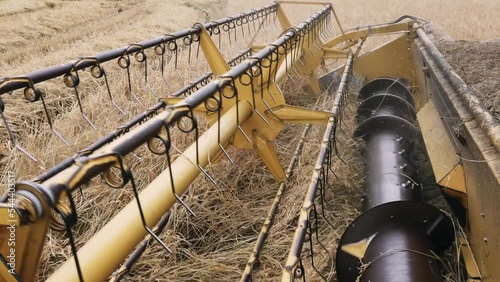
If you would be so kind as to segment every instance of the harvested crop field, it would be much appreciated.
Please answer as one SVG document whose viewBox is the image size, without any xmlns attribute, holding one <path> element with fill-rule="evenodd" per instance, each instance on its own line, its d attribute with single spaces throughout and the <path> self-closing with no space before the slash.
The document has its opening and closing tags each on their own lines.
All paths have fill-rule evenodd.
<svg viewBox="0 0 500 282">
<path fill-rule="evenodd" d="M 478 42 L 460 41 L 443 41 L 438 44 L 438 47 L 458 74 L 474 91 L 477 96 L 496 119 L 500 121 L 500 41 Z"/>
<path fill-rule="evenodd" d="M 164 67 L 151 49 L 145 53 L 152 62 L 144 66 L 133 59 L 129 73 L 118 67 L 115 60 L 104 64 L 109 81 L 94 79 L 82 71 L 78 94 L 64 84 L 62 77 L 42 84 L 47 110 L 39 103 L 28 103 L 20 90 L 2 96 L 5 106 L 5 115 L 17 140 L 39 162 L 34 162 L 14 148 L 6 127 L 0 121 L 0 193 L 6 191 L 9 170 L 22 180 L 33 179 L 117 128 L 158 102 L 158 97 L 168 96 L 208 72 L 207 62 L 199 46 L 190 44 L 177 48 Z M 209 177 L 201 175 L 190 186 L 183 199 L 189 208 L 184 207 L 180 200 L 169 213 L 165 231 L 158 237 L 172 250 L 171 254 L 156 242 L 151 242 L 141 258 L 123 277 L 121 281 L 239 281 L 279 187 L 257 152 L 227 147 L 228 156 L 210 165 L 206 172 Z M 245 1 L 213 0 L 37 0 L 30 1 L 0 0 L 0 78 L 20 75 L 192 27 L 196 22 L 208 22 L 269 4 L 267 0 Z M 482 42 L 500 36 L 500 2 L 496 0 L 472 1 L 459 0 L 431 1 L 372 0 L 368 1 L 337 1 L 333 3 L 344 29 L 392 21 L 407 13 L 437 23 L 457 41 L 441 41 L 438 46 L 464 80 L 473 88 L 493 115 L 500 119 L 500 42 Z M 360 154 L 362 145 L 351 138 L 355 126 L 356 96 L 362 82 L 357 78 L 350 81 L 343 118 L 336 136 L 335 154 L 324 182 L 324 203 L 317 202 L 316 225 L 312 229 L 302 252 L 304 268 L 309 281 L 335 281 L 335 257 L 337 244 L 345 229 L 359 213 L 363 175 L 363 165 Z M 279 281 L 299 219 L 299 215 L 321 145 L 325 125 L 311 125 L 307 138 L 303 139 L 304 125 L 286 125 L 276 141 L 276 150 L 284 169 L 295 156 L 295 148 L 303 140 L 303 147 L 295 168 L 291 172 L 265 246 L 253 274 L 254 281 Z M 85 189 L 73 193 L 79 219 L 72 229 L 76 247 L 81 248 L 126 205 L 135 199 L 134 191 L 128 186 L 122 189 L 112 189 L 96 178 L 85 184 Z M 125 156 L 124 161 L 133 172 L 138 190 L 142 190 L 169 166 L 164 155 L 153 155 L 145 145 Z M 37 277 L 39 281 L 46 281 L 72 254 L 71 244 L 63 230 L 49 230 Z M 288 80 L 279 84 L 287 102 L 292 105 L 328 110 L 332 108 L 335 89 L 327 89 L 318 100 L 302 89 L 309 82 L 305 79 L 296 81 Z M 237 37 L 211 38 L 220 46 L 225 59 L 229 60 L 248 47 L 249 34 L 241 36 Z M 183 152 L 195 139 L 196 134 L 172 130 L 172 161 L 184 158 Z M 299 23 L 317 10 L 317 5 L 300 9 L 285 9 L 294 24 Z M 282 32 L 276 24 L 256 37 L 255 43 L 269 43 Z M 200 135 L 207 131 L 209 124 L 203 116 L 197 123 Z M 452 264 L 447 267 L 446 282 L 457 281 Z M 469 21 L 449 15 L 467 13 Z M 316 271 L 312 266 L 310 253 L 314 253 Z M 49 115 L 54 128 L 47 121 Z"/>
</svg>

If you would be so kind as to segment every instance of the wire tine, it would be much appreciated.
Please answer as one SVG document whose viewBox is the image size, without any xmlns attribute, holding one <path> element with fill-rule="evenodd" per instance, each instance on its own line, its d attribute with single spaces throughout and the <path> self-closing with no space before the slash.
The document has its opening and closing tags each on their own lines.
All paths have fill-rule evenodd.
<svg viewBox="0 0 500 282">
<path fill-rule="evenodd" d="M 314 254 L 313 245 L 314 245 L 312 241 L 312 230 L 310 222 L 308 225 L 309 233 L 310 241 L 309 239 L 310 245 L 310 251 L 311 265 L 312 267 L 324 281 L 328 281 L 326 279 L 320 272 L 316 267 L 314 261 Z M 305 279 L 305 272 L 304 274 L 304 281 Z"/>
<path fill-rule="evenodd" d="M 20 146 L 17 142 L 15 137 L 9 125 L 6 117 L 0 105 L 0 115 L 6 128 L 9 135 L 11 141 L 17 150 L 18 150 L 24 154 L 29 158 L 35 162 L 38 162 L 38 160 L 31 154 L 26 150 Z M 0 103 L 3 104 L 3 99 L 2 101 L 0 97 Z"/>
<path fill-rule="evenodd" d="M 149 96 L 152 98 L 159 98 L 158 97 L 158 96 L 154 90 L 150 85 L 149 83 L 146 83 L 146 89 L 150 91 L 147 91 L 148 93 L 149 94 L 152 94 L 152 97 L 151 96 L 151 95 Z"/>
<path fill-rule="evenodd" d="M 268 79 L 267 91 L 269 94 L 269 95 L 273 101 L 275 104 L 276 102 L 276 100 L 272 94 L 269 89 L 269 83 L 270 83 Z"/>
<path fill-rule="evenodd" d="M 40 95 L 40 99 L 41 99 L 44 111 L 47 118 L 48 123 L 51 130 L 57 138 L 63 142 L 66 146 L 70 146 L 70 143 L 65 140 L 55 129 L 52 122 L 51 118 L 48 112 L 44 98 L 42 93 L 42 95 Z"/>
<path fill-rule="evenodd" d="M 134 152 L 132 152 L 131 155 L 135 157 L 138 161 L 142 161 L 143 159 Z"/>
<path fill-rule="evenodd" d="M 143 226 L 148 233 L 167 251 L 172 254 L 172 250 L 147 226 L 147 223 L 143 213 L 142 206 L 140 202 L 139 195 L 135 181 L 132 173 L 129 169 L 125 169 L 125 168 L 123 164 L 123 159 L 120 157 L 118 157 L 119 164 L 123 174 L 124 174 L 126 178 L 128 178 L 131 184 L 134 195 L 135 196 Z"/>
<path fill-rule="evenodd" d="M 286 73 L 289 79 L 296 85 L 297 85 L 297 83 L 288 72 Z"/>
<path fill-rule="evenodd" d="M 65 140 L 59 132 L 58 132 L 53 128 L 51 128 L 51 130 L 56 137 L 63 142 L 66 146 L 70 146 L 71 144 Z"/>
<path fill-rule="evenodd" d="M 144 106 L 140 100 L 135 94 L 134 91 L 130 90 L 130 94 L 131 96 L 136 102 L 137 103 L 142 106 Z"/>
<path fill-rule="evenodd" d="M 82 103 L 81 105 L 81 100 L 77 89 L 77 85 L 76 85 L 73 87 L 75 95 L 76 96 L 78 105 L 81 113 L 84 118 L 88 123 L 94 130 L 97 130 L 96 126 L 95 126 L 85 114 L 83 110 Z M 77 76 L 78 78 L 78 73 Z"/>
<path fill-rule="evenodd" d="M 85 114 L 82 114 L 84 118 L 94 130 L 97 130 L 96 126 L 95 126 Z"/>
<path fill-rule="evenodd" d="M 197 166 L 198 168 L 210 181 L 211 182 L 215 185 L 217 185 L 217 183 L 208 173 L 202 166 L 198 165 Z"/>
<path fill-rule="evenodd" d="M 246 133 L 244 131 L 240 125 L 237 126 L 239 130 L 245 138 L 249 143 L 252 143 L 250 139 Z"/>
<path fill-rule="evenodd" d="M 105 82 L 108 94 L 109 97 L 112 104 L 122 115 L 122 116 L 126 116 L 126 114 L 115 102 L 112 96 L 111 90 L 109 84 L 106 72 L 105 72 L 103 68 L 103 75 Z"/>
<path fill-rule="evenodd" d="M 180 197 L 176 194 L 174 192 L 174 195 L 178 202 L 184 207 L 185 207 L 192 216 L 196 217 L 196 215 L 190 207 L 183 201 L 181 197 Z"/>
<path fill-rule="evenodd" d="M 233 160 L 227 152 L 224 147 L 225 146 L 222 146 L 219 142 L 218 146 L 219 144 L 219 147 L 224 154 L 227 158 L 231 164 L 234 164 L 234 161 Z"/>
<path fill-rule="evenodd" d="M 165 154 L 167 158 L 169 174 L 170 181 L 171 187 L 171 191 L 174 196 L 181 205 L 185 207 L 192 216 L 196 217 L 195 213 L 193 211 L 177 194 L 175 190 L 175 183 L 173 178 L 173 174 L 171 164 L 170 148 L 171 146 L 171 137 L 170 133 L 169 126 L 166 122 L 165 125 L 165 129 L 167 133 L 167 140 L 164 139 L 160 137 L 160 139 L 165 147 Z"/>
<path fill-rule="evenodd" d="M 269 125 L 270 124 L 268 120 L 266 119 L 265 118 L 257 109 L 254 109 L 254 112 L 258 113 L 257 114 L 265 123 Z"/>
<path fill-rule="evenodd" d="M 127 73 L 128 89 L 130 97 L 132 97 L 136 102 L 142 106 L 144 106 L 143 105 L 138 98 L 134 93 L 134 92 L 132 89 L 131 77 L 130 70 L 130 64 L 126 66 Z M 130 61 L 130 57 L 131 56 L 127 55 L 127 60 Z"/>
<path fill-rule="evenodd" d="M 262 100 L 264 104 L 270 113 L 274 114 L 274 112 L 267 102 L 263 97 Z"/>
<path fill-rule="evenodd" d="M 171 64 L 173 55 L 172 54 L 168 55 L 165 55 L 166 52 L 162 52 L 164 53 L 161 55 L 162 76 L 162 79 L 165 85 L 169 88 L 171 87 L 168 81 L 165 77 L 168 74 L 167 71 L 168 66 Z M 167 58 L 165 61 L 165 56 L 167 56 Z M 166 44 L 164 43 L 163 43 L 164 45 Z M 165 48 L 164 46 L 163 48 Z M 172 50 L 171 52 L 173 52 Z"/>
<path fill-rule="evenodd" d="M 319 239 L 319 226 L 318 215 L 316 207 L 316 203 L 313 203 L 313 211 L 315 223 L 316 239 L 318 243 L 324 250 L 328 252 L 327 248 L 323 245 Z"/>
<path fill-rule="evenodd" d="M 38 162 L 38 160 L 30 153 L 25 149 L 22 147 L 17 143 L 16 142 L 15 147 L 29 158 L 35 162 Z"/>
<path fill-rule="evenodd" d="M 175 68 L 174 71 L 177 75 L 180 80 L 181 80 L 183 84 L 185 84 L 185 80 L 183 76 L 182 76 L 177 68 Z"/>
<path fill-rule="evenodd" d="M 80 282 L 84 282 L 83 276 L 80 264 L 79 262 L 77 250 L 74 237 L 72 233 L 70 224 L 67 215 L 56 206 L 54 209 L 59 216 L 63 219 L 66 228 L 66 232 L 69 238 L 71 250 L 73 255 L 79 279 Z"/>
</svg>

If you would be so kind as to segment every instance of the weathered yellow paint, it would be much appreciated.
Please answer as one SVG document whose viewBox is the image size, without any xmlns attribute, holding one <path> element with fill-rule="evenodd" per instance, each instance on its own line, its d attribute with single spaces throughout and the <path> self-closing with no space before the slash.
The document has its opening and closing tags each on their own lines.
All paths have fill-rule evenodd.
<svg viewBox="0 0 500 282">
<path fill-rule="evenodd" d="M 358 242 L 347 244 L 345 244 L 341 246 L 341 250 L 361 260 L 364 256 L 368 247 L 372 240 L 376 235 L 375 233 L 374 235 L 373 235 Z"/>
<path fill-rule="evenodd" d="M 293 27 L 288 18 L 281 5 L 279 3 L 276 13 L 281 27 L 283 31 L 288 30 L 286 29 L 291 28 Z"/>
<path fill-rule="evenodd" d="M 16 237 L 15 238 L 15 255 L 16 273 L 18 273 L 22 281 L 34 281 L 36 277 L 38 267 L 42 248 L 43 248 L 50 218 L 49 216 L 45 216 L 36 220 L 36 223 L 31 224 L 18 227 L 15 230 Z M 3 226 L 0 230 L 0 253 L 8 260 L 7 256 L 10 254 L 10 247 L 7 241 L 9 237 L 9 230 Z M 0 281 L 4 281 L 4 277 L 0 275 Z"/>
<path fill-rule="evenodd" d="M 9 226 L 14 223 L 14 226 L 20 226 L 20 220 L 19 215 L 11 210 L 11 206 L 9 206 L 9 204 L 4 203 L 0 203 L 0 226 Z"/>
<path fill-rule="evenodd" d="M 434 103 L 431 99 L 422 108 L 417 115 L 428 154 L 431 162 L 436 182 L 446 189 L 443 191 L 451 196 L 459 199 L 463 207 L 467 208 L 467 196 L 465 176 L 464 170 L 449 137 L 445 126 L 441 120 Z"/>
<path fill-rule="evenodd" d="M 211 69 L 214 76 L 221 75 L 225 73 L 230 70 L 230 68 L 227 62 L 224 58 L 222 54 L 213 41 L 204 26 L 200 24 L 196 25 L 201 29 L 199 42 L 209 66 Z"/>
<path fill-rule="evenodd" d="M 478 267 L 471 250 L 469 244 L 463 237 L 459 238 L 460 245 L 460 249 L 464 262 L 467 272 L 469 281 L 473 281 L 477 279 L 479 282 L 481 279 L 481 274 Z"/>
<path fill-rule="evenodd" d="M 278 118 L 281 122 L 286 123 L 302 123 L 306 124 L 311 123 L 324 123 L 328 122 L 329 118 L 334 115 L 330 112 L 315 110 L 308 109 L 300 107 L 289 105 L 282 105 L 271 110 L 273 111 L 265 111 L 266 115 L 270 118 Z"/>
<path fill-rule="evenodd" d="M 413 22 L 399 22 L 401 23 L 386 24 L 380 25 L 373 27 L 365 27 L 357 29 L 354 31 L 348 32 L 344 34 L 338 36 L 330 40 L 324 44 L 324 48 L 330 48 L 334 47 L 343 42 L 346 42 L 350 40 L 356 40 L 365 38 L 374 34 L 384 34 L 396 32 L 406 31 L 410 31 Z"/>
<path fill-rule="evenodd" d="M 2 263 L 0 263 L 0 277 L 1 281 L 10 282 L 17 282 L 17 280 L 9 271 L 6 266 Z"/>
<path fill-rule="evenodd" d="M 323 48 L 324 52 L 324 59 L 342 59 L 340 58 L 346 59 L 349 53 L 349 50 L 345 50 L 330 48 Z"/>
<path fill-rule="evenodd" d="M 142 224 L 136 201 L 133 201 L 126 206 L 106 225 L 87 242 L 77 253 L 85 281 L 104 281 L 123 261 L 135 247 L 144 237 L 147 233 Z M 163 172 L 145 188 L 141 192 L 139 196 L 146 221 L 151 229 L 160 220 L 161 216 L 175 204 L 176 200 L 172 192 L 169 169 Z M 171 167 L 172 173 L 176 176 L 173 179 L 177 195 L 182 195 L 196 177 L 200 174 L 200 170 L 196 165 L 196 154 L 197 148 L 196 144 L 192 144 L 183 154 L 172 163 Z M 217 140 L 218 131 L 216 125 L 207 130 L 199 139 L 199 143 L 205 145 L 198 148 L 199 156 L 199 165 L 204 168 L 208 163 L 208 155 L 214 155 L 220 150 Z M 221 142 L 227 143 L 238 127 L 234 121 L 236 114 L 236 106 L 233 106 L 219 121 L 222 129 L 220 134 Z M 47 280 L 56 282 L 63 281 L 79 281 L 75 266 L 74 258 L 70 258 Z M 240 122 L 244 122 L 252 113 L 252 105 L 242 100 L 238 105 Z"/>
<path fill-rule="evenodd" d="M 467 195 L 465 175 L 463 167 L 461 164 L 457 164 L 442 180 L 437 183 L 445 188 L 444 191 L 454 197 L 458 198 L 464 208 L 467 208 Z"/>
<path fill-rule="evenodd" d="M 414 77 L 414 67 L 412 58 L 410 34 L 407 33 L 394 40 L 378 48 L 368 52 L 357 58 L 354 64 L 353 71 L 366 77 L 366 80 L 369 81 L 382 76 L 391 77 L 399 77 L 407 79 L 412 84 Z"/>
<path fill-rule="evenodd" d="M 284 170 L 280 162 L 277 157 L 277 153 L 274 145 L 271 141 L 266 139 L 255 131 L 254 132 L 253 137 L 253 141 L 256 150 L 258 154 L 272 173 L 275 179 L 279 182 L 284 182 L 287 178 Z"/>
</svg>

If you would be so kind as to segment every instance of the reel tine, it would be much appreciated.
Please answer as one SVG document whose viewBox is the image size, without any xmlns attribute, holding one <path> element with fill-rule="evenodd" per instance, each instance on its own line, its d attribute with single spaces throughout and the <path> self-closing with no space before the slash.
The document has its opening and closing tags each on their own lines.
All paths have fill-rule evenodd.
<svg viewBox="0 0 500 282">
<path fill-rule="evenodd" d="M 128 54 L 128 50 L 134 45 L 130 44 L 132 45 L 129 45 L 124 53 L 125 54 L 120 57 L 119 57 L 117 62 L 120 68 L 125 69 L 126 69 L 128 87 L 125 93 L 128 99 L 133 98 L 139 105 L 143 106 L 143 105 L 135 94 L 132 88 L 131 76 L 130 67 L 131 66 L 130 55 Z"/>
<path fill-rule="evenodd" d="M 196 217 L 196 215 L 193 211 L 177 194 L 175 190 L 175 185 L 173 177 L 173 171 L 172 173 L 171 163 L 170 148 L 172 143 L 171 142 L 171 137 L 169 127 L 169 125 L 165 123 L 165 129 L 167 133 L 167 140 L 163 139 L 159 137 L 161 141 L 162 141 L 165 148 L 165 154 L 167 159 L 171 189 L 172 194 L 174 195 L 177 200 L 192 216 Z"/>
<path fill-rule="evenodd" d="M 310 249 L 310 253 L 311 265 L 312 267 L 315 271 L 323 280 L 323 281 L 327 281 L 326 279 L 317 268 L 314 262 L 314 246 L 312 238 L 312 225 L 309 220 L 308 229 L 309 237 Z M 319 241 L 317 227 L 316 230 L 316 234 L 318 243 L 326 250 L 326 249 Z M 313 203 L 313 207 L 314 207 L 313 211 L 315 211 L 315 206 Z M 317 216 L 315 216 L 316 220 L 317 223 Z M 305 274 L 304 277 L 305 279 Z"/>
<path fill-rule="evenodd" d="M 231 164 L 235 164 L 233 160 L 225 149 L 223 145 L 221 143 L 221 127 L 220 123 L 221 115 L 222 101 L 223 101 L 221 92 L 219 91 L 218 90 L 219 98 L 217 101 L 214 94 L 214 98 L 217 102 L 217 107 L 216 109 L 212 109 L 209 107 L 207 107 L 208 110 L 212 112 L 216 111 L 217 113 L 217 121 L 218 119 L 217 126 L 217 131 L 218 129 L 217 138 L 218 146 L 229 161 Z"/>
<path fill-rule="evenodd" d="M 172 251 L 147 225 L 147 224 L 142 208 L 141 202 L 140 202 L 138 190 L 133 175 L 132 171 L 129 169 L 125 168 L 122 157 L 118 155 L 117 154 L 117 158 L 122 173 L 125 181 L 129 181 L 132 187 L 133 192 L 136 200 L 140 215 L 143 226 L 149 235 L 155 239 L 167 252 L 172 253 Z"/>
<path fill-rule="evenodd" d="M 71 251 L 75 262 L 75 266 L 76 266 L 79 279 L 80 282 L 84 282 L 83 276 L 81 268 L 79 261 L 78 256 L 75 239 L 74 238 L 71 228 L 70 220 L 68 219 L 67 215 L 56 206 L 54 209 L 59 216 L 63 219 L 66 229 L 66 233 L 69 239 Z M 72 206 L 74 205 L 73 200 L 70 200 Z M 75 212 L 76 212 L 76 208 L 75 207 Z M 71 195 L 71 193 L 68 194 Z"/>
<path fill-rule="evenodd" d="M 45 115 L 46 115 L 48 123 L 52 133 L 67 146 L 70 146 L 70 143 L 65 140 L 55 129 L 54 127 L 45 102 L 43 90 L 39 89 L 35 89 L 34 85 L 30 78 L 24 77 L 18 77 L 8 80 L 12 81 L 21 81 L 28 84 L 24 91 L 24 95 L 26 99 L 30 102 L 35 102 L 41 99 Z M 28 153 L 28 155 L 33 161 L 33 156 L 26 151 L 16 143 L 16 148 L 17 148 L 24 153 Z M 3 104 L 3 100 L 2 102 L 0 98 L 0 102 Z"/>
<path fill-rule="evenodd" d="M 77 70 L 75 68 L 76 65 L 79 61 L 73 65 L 73 69 L 69 72 L 64 75 L 63 77 L 64 83 L 65 83 L 67 87 L 72 88 L 74 92 L 80 112 L 83 117 L 91 127 L 95 130 L 97 129 L 96 127 L 84 112 L 79 93 L 78 88 L 80 81 L 79 75 Z"/>
<path fill-rule="evenodd" d="M 107 74 L 104 69 L 103 67 L 102 70 L 102 71 L 105 82 L 106 87 L 108 95 L 109 98 L 112 104 L 122 115 L 122 116 L 126 116 L 126 114 L 116 103 L 113 98 L 112 94 L 108 80 Z"/>
<path fill-rule="evenodd" d="M 2 119 L 3 123 L 7 130 L 10 139 L 16 149 L 24 154 L 34 162 L 38 162 L 38 160 L 30 153 L 17 143 L 16 139 L 11 129 L 7 119 L 4 113 L 5 105 L 3 100 L 0 96 L 0 115 Z"/>
</svg>

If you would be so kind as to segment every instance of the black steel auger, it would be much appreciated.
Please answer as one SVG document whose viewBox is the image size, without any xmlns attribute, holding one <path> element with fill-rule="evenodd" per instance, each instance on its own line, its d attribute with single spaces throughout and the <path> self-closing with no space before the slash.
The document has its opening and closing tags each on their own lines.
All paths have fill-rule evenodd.
<svg viewBox="0 0 500 282">
<path fill-rule="evenodd" d="M 337 253 L 336 263 L 338 279 L 343 282 L 356 281 L 381 281 L 388 282 L 395 281 L 442 281 L 437 254 L 447 249 L 453 239 L 454 233 L 451 220 L 439 209 L 423 202 L 421 184 L 425 181 L 424 177 L 429 175 L 426 152 L 424 148 L 422 134 L 416 125 L 416 112 L 408 85 L 403 79 L 379 78 L 365 85 L 361 90 L 359 96 L 363 100 L 358 110 L 358 126 L 354 134 L 357 138 L 363 138 L 366 143 L 364 152 L 366 176 L 362 204 L 363 213 L 349 226 L 340 241 Z"/>
</svg>

